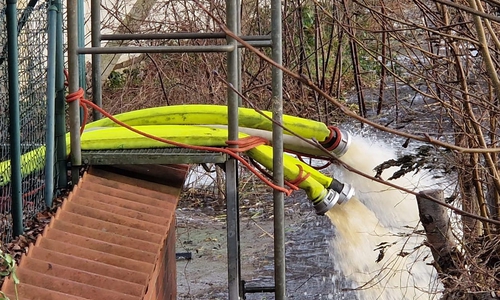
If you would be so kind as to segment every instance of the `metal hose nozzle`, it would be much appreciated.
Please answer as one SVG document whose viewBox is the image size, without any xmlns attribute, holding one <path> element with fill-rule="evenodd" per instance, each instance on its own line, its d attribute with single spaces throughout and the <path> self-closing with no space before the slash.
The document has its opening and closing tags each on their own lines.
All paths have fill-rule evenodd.
<svg viewBox="0 0 500 300">
<path fill-rule="evenodd" d="M 334 149 L 331 151 L 338 157 L 340 157 L 345 154 L 348 150 L 350 146 L 351 142 L 351 136 L 347 131 L 340 129 L 341 134 L 339 138 L 340 138 L 340 141 L 338 146 Z"/>
<path fill-rule="evenodd" d="M 314 203 L 314 209 L 316 210 L 316 214 L 321 215 L 323 215 L 331 209 L 339 200 L 339 195 L 336 191 L 332 190 L 327 190 L 327 192 L 325 196 L 321 199 Z"/>
<path fill-rule="evenodd" d="M 339 193 L 339 204 L 341 204 L 349 200 L 355 195 L 355 191 L 353 187 L 349 184 L 345 183 L 341 183 L 341 182 L 335 179 L 333 179 L 333 180 L 328 188 L 333 190 Z"/>
<path fill-rule="evenodd" d="M 330 135 L 325 141 L 321 142 L 322 146 L 333 153 L 335 156 L 340 157 L 345 154 L 350 146 L 351 142 L 351 135 L 347 131 L 340 129 L 336 127 L 330 126 Z"/>
<path fill-rule="evenodd" d="M 344 183 L 339 182 L 338 180 L 334 179 L 330 185 L 325 196 L 321 199 L 314 202 L 314 207 L 318 215 L 323 215 L 327 212 L 334 206 L 337 204 L 342 204 L 350 200 L 354 196 L 355 192 L 354 188 L 350 184 Z"/>
</svg>

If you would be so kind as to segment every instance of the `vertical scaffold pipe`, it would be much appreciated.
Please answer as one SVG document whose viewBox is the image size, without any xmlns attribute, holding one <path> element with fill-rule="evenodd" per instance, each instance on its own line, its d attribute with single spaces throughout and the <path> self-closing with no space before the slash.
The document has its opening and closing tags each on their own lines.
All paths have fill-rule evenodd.
<svg viewBox="0 0 500 300">
<path fill-rule="evenodd" d="M 62 5 L 61 0 L 54 0 L 53 5 L 55 5 L 57 9 L 57 21 L 56 28 L 57 32 L 56 39 L 56 92 L 55 115 L 55 132 L 56 146 L 57 168 L 57 188 L 66 188 L 68 183 L 67 176 L 67 170 L 66 131 L 66 125 L 65 114 L 66 110 L 65 91 L 64 61 L 63 38 L 63 30 Z"/>
<path fill-rule="evenodd" d="M 284 183 L 283 158 L 283 130 L 281 126 L 283 122 L 282 82 L 283 76 L 281 69 L 274 67 L 272 69 L 272 92 L 273 108 L 272 112 L 273 124 L 273 179 L 278 186 L 283 187 Z M 275 279 L 275 298 L 278 300 L 286 299 L 285 247 L 284 212 L 284 194 L 276 190 L 273 191 L 274 215 L 274 257 Z M 274 62 L 280 65 L 282 64 L 282 27 L 281 0 L 271 0 L 271 29 L 272 51 L 272 58 Z"/>
<path fill-rule="evenodd" d="M 85 10 L 85 4 L 83 0 L 77 0 L 78 5 L 77 9 L 78 13 L 78 48 L 85 47 L 85 18 L 84 14 Z M 85 64 L 86 60 L 84 55 L 78 55 L 79 75 L 79 86 L 82 87 L 85 92 L 86 90 L 86 66 Z M 82 117 L 83 109 L 80 110 Z M 81 120 L 83 119 L 81 116 Z"/>
<path fill-rule="evenodd" d="M 77 52 L 78 46 L 78 17 L 77 0 L 67 0 L 67 23 L 68 37 L 67 41 L 68 55 L 68 71 L 69 75 L 68 82 L 68 89 L 69 93 L 76 93 L 79 89 L 79 77 L 78 56 Z M 79 101 L 78 99 L 69 103 L 70 146 L 72 169 L 72 182 L 76 185 L 79 179 L 79 168 L 82 162 L 80 140 L 80 116 Z"/>
<path fill-rule="evenodd" d="M 93 101 L 97 106 L 102 107 L 102 90 L 101 71 L 101 54 L 92 54 L 92 97 Z M 101 47 L 101 29 L 100 0 L 91 0 L 91 46 L 94 47 Z M 98 120 L 102 118 L 102 116 L 100 112 L 96 110 L 93 110 L 93 119 Z"/>
<path fill-rule="evenodd" d="M 235 300 L 244 298 L 243 291 L 241 288 L 240 238 L 239 217 L 238 169 L 237 159 L 229 158 L 226 162 L 226 196 L 227 214 L 226 218 L 227 222 L 227 248 L 228 270 L 228 292 L 229 300 Z M 227 67 L 228 71 L 227 80 L 232 86 L 227 87 L 228 140 L 236 140 L 239 138 L 238 129 L 238 114 L 239 98 L 237 94 L 233 89 L 238 89 L 238 58 L 237 43 L 234 39 L 227 37 L 227 43 L 234 46 L 233 50 L 227 54 Z M 230 31 L 238 33 L 237 0 L 226 0 L 226 21 Z"/>
<path fill-rule="evenodd" d="M 9 109 L 9 123 L 11 166 L 11 192 L 12 206 L 11 210 L 13 225 L 13 235 L 16 236 L 23 234 L 24 228 L 23 229 L 22 184 L 21 166 L 20 119 L 19 95 L 18 41 L 17 4 L 17 0 L 7 0 L 6 14 L 8 65 Z"/>
<path fill-rule="evenodd" d="M 45 205 L 51 208 L 54 190 L 54 174 L 55 142 L 55 108 L 56 72 L 56 59 L 57 11 L 57 7 L 51 3 L 48 9 L 48 48 L 47 52 L 48 56 L 47 63 L 47 84 L 46 93 L 47 97 L 46 128 L 46 140 L 45 163 Z"/>
</svg>

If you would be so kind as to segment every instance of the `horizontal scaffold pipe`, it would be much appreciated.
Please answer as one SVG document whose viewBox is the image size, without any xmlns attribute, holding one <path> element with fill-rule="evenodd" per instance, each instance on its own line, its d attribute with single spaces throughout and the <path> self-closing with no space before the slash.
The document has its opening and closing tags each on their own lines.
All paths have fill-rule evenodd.
<svg viewBox="0 0 500 300">
<path fill-rule="evenodd" d="M 224 39 L 228 36 L 224 32 L 204 33 L 181 32 L 177 33 L 140 33 L 118 34 L 105 34 L 101 35 L 101 40 L 153 40 L 158 39 L 167 40 L 176 39 L 174 40 L 183 39 Z M 250 36 L 240 36 L 243 40 L 248 41 L 266 41 L 271 40 L 270 35 L 252 35 Z"/>
<path fill-rule="evenodd" d="M 78 54 L 117 54 L 140 53 L 181 53 L 185 52 L 194 53 L 219 52 L 231 52 L 236 48 L 232 45 L 207 45 L 205 46 L 143 46 L 145 47 L 137 46 L 113 47 L 100 47 L 78 48 L 77 51 Z"/>
</svg>

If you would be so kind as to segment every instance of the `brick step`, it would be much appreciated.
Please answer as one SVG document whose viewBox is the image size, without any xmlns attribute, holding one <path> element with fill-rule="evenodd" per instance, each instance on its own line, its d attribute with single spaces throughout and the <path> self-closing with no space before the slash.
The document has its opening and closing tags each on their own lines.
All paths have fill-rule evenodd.
<svg viewBox="0 0 500 300">
<path fill-rule="evenodd" d="M 147 274 L 151 272 L 153 268 L 153 264 L 143 262 L 114 255 L 69 244 L 46 238 L 41 239 L 37 239 L 36 246 L 49 250 L 62 253 L 103 263 Z"/>
<path fill-rule="evenodd" d="M 149 274 L 134 270 L 126 269 L 120 266 L 116 266 L 70 255 L 30 245 L 30 250 L 27 256 L 33 258 L 53 264 L 57 264 L 62 266 L 100 275 L 106 276 L 135 284 L 139 284 L 143 285 L 147 282 Z"/>
<path fill-rule="evenodd" d="M 150 165 L 147 164 L 143 165 L 119 165 L 109 166 L 104 170 L 114 173 L 125 175 L 128 177 L 144 180 L 150 182 L 158 183 L 162 185 L 177 187 L 182 186 L 185 179 L 185 175 L 189 168 L 187 165 Z M 168 173 L 168 177 L 164 175 Z"/>
<path fill-rule="evenodd" d="M 111 187 L 97 183 L 85 180 L 81 182 L 79 186 L 81 190 L 96 192 L 101 194 L 119 198 L 129 200 L 156 208 L 162 215 L 167 212 L 171 211 L 173 204 L 169 202 L 163 201 L 156 198 L 146 196 L 141 194 Z"/>
<path fill-rule="evenodd" d="M 135 249 L 110 243 L 89 238 L 73 234 L 53 228 L 48 228 L 44 236 L 45 238 L 77 246 L 84 248 L 106 253 L 109 254 L 127 258 L 153 264 L 155 260 L 156 254 Z"/>
<path fill-rule="evenodd" d="M 64 221 L 55 219 L 52 219 L 49 225 L 49 228 L 53 228 L 77 235 L 111 243 L 114 244 L 131 248 L 155 254 L 155 256 L 160 249 L 160 245 L 146 241 L 133 238 L 101 230 L 94 229 L 78 225 Z"/>
<path fill-rule="evenodd" d="M 144 207 L 141 204 L 122 199 L 117 198 L 92 192 L 83 191 L 78 190 L 78 196 L 71 199 L 72 202 L 91 208 L 102 210 L 148 222 L 161 225 L 167 225 L 170 221 L 170 214 L 163 216 L 154 215 L 143 211 Z M 138 209 L 131 209 L 134 205 Z M 148 208 L 152 209 L 153 207 Z"/>
<path fill-rule="evenodd" d="M 97 183 L 114 188 L 147 196 L 163 201 L 167 201 L 178 197 L 179 189 L 177 188 L 167 186 L 163 186 L 150 182 L 113 173 L 98 169 L 92 169 L 86 179 L 90 182 Z"/>
<path fill-rule="evenodd" d="M 176 291 L 175 235 L 175 211 L 179 195 L 187 170 L 187 166 L 139 166 L 128 165 L 102 167 L 108 170 L 91 168 L 73 189 L 34 244 L 30 244 L 27 254 L 22 256 L 16 273 L 21 283 L 15 286 L 11 278 L 5 278 L 1 291 L 12 299 L 17 299 L 15 290 L 17 286 L 19 299 L 62 300 L 100 299 L 105 300 L 130 300 L 175 299 Z"/>
<path fill-rule="evenodd" d="M 55 263 L 51 263 L 31 257 L 23 256 L 19 267 L 50 276 L 54 276 L 96 287 L 107 289 L 133 296 L 141 296 L 144 292 L 144 285 L 129 282 L 106 276 L 67 267 Z"/>
<path fill-rule="evenodd" d="M 126 216 L 121 215 L 103 210 L 87 207 L 83 205 L 78 204 L 71 201 L 65 201 L 61 208 L 66 211 L 96 219 L 118 224 L 158 234 L 163 236 L 166 232 L 166 226 L 163 226 L 139 220 Z"/>
<path fill-rule="evenodd" d="M 100 288 L 72 281 L 58 277 L 45 275 L 25 268 L 19 267 L 16 271 L 18 277 L 21 282 L 31 285 L 55 291 L 66 294 L 88 299 L 126 300 L 138 300 L 140 297 L 128 295 L 107 289 Z"/>
<path fill-rule="evenodd" d="M 70 295 L 31 285 L 22 282 L 17 285 L 19 300 L 85 300 L 85 298 Z M 15 291 L 14 284 L 10 279 L 6 278 L 2 287 L 2 291 L 12 300 L 17 299 Z"/>
<path fill-rule="evenodd" d="M 160 244 L 163 238 L 162 235 L 142 230 L 132 227 L 123 225 L 123 224 L 114 223 L 70 212 L 59 209 L 55 217 L 58 220 L 66 222 L 70 222 L 76 224 L 80 226 L 89 228 L 97 230 L 104 232 L 112 233 L 135 239 L 149 242 L 157 244 Z"/>
</svg>

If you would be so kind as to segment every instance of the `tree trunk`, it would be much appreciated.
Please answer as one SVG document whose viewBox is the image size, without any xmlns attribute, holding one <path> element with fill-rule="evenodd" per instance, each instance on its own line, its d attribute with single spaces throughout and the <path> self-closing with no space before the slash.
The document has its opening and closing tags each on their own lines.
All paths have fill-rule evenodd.
<svg viewBox="0 0 500 300">
<path fill-rule="evenodd" d="M 456 250 L 455 240 L 451 230 L 451 224 L 445 207 L 434 201 L 428 199 L 428 197 L 439 200 L 444 203 L 444 193 L 440 190 L 429 190 L 420 192 L 417 198 L 420 220 L 425 230 L 427 239 L 427 244 L 430 248 L 435 261 L 435 266 L 438 272 L 443 275 L 450 275 L 459 276 L 460 272 L 458 271 L 460 263 L 459 255 Z"/>
</svg>

